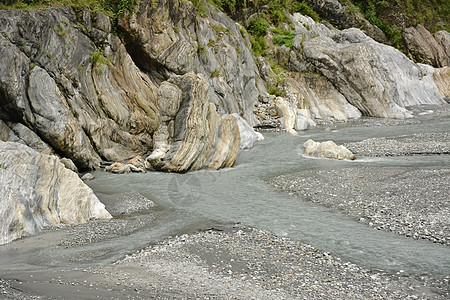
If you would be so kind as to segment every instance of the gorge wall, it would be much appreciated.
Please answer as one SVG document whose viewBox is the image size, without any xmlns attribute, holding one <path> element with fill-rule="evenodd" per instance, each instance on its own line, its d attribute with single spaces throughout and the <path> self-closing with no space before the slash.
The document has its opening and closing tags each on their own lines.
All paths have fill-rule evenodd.
<svg viewBox="0 0 450 300">
<path fill-rule="evenodd" d="M 275 42 L 276 31 L 272 24 L 263 37 L 267 47 L 265 56 L 255 57 L 252 48 L 253 37 L 247 32 L 248 24 L 240 25 L 206 2 L 202 13 L 190 1 L 178 0 L 156 1 L 142 0 L 133 11 L 125 13 L 114 26 L 105 14 L 67 7 L 59 7 L 22 10 L 0 10 L 0 141 L 0 170 L 2 241 L 7 242 L 24 234 L 33 234 L 46 225 L 86 221 L 95 217 L 108 218 L 109 214 L 100 208 L 94 195 L 80 180 L 75 185 L 84 192 L 73 194 L 89 204 L 81 204 L 67 198 L 70 209 L 64 210 L 64 202 L 54 202 L 59 194 L 39 196 L 38 182 L 53 188 L 69 185 L 55 180 L 77 177 L 75 172 L 108 166 L 114 172 L 155 170 L 180 173 L 206 168 L 216 169 L 233 166 L 240 149 L 251 149 L 254 143 L 264 138 L 251 126 L 278 126 L 293 134 L 322 122 L 341 122 L 366 116 L 394 118 L 412 118 L 408 107 L 426 104 L 447 105 L 449 74 L 448 67 L 437 69 L 429 65 L 415 63 L 399 51 L 376 41 L 357 28 L 340 30 L 325 22 L 319 24 L 303 14 L 286 12 L 287 19 L 277 29 L 289 33 L 290 41 L 282 45 Z M 443 50 L 436 54 L 443 61 L 449 47 L 448 32 L 440 34 L 439 45 Z M 379 40 L 384 40 L 375 27 L 367 25 L 364 31 Z M 54 207 L 49 211 L 30 211 L 32 206 Z M 351 24 L 338 4 L 342 24 Z M 15 161 L 11 155 L 30 157 L 26 162 Z M 336 2 L 330 0 L 325 8 L 330 14 Z M 20 193 L 21 184 L 27 185 L 27 195 Z M 262 17 L 256 13 L 250 19 Z M 40 161 L 52 161 L 47 166 Z"/>
<path fill-rule="evenodd" d="M 147 157 L 154 152 L 146 167 L 153 169 L 181 172 L 207 167 L 218 149 L 221 125 L 228 114 L 236 114 L 252 126 L 265 122 L 264 111 L 257 117 L 254 106 L 262 105 L 276 111 L 275 116 L 282 127 L 300 130 L 313 126 L 318 121 L 344 121 L 366 115 L 382 117 L 410 117 L 407 106 L 425 104 L 444 104 L 443 98 L 432 80 L 435 69 L 414 63 L 393 48 L 380 44 L 356 29 L 341 31 L 300 14 L 289 15 L 295 36 L 292 47 L 270 46 L 283 69 L 283 80 L 276 78 L 267 57 L 254 58 L 248 34 L 243 27 L 206 2 L 206 11 L 200 14 L 190 1 L 171 0 L 167 1 L 141 1 L 134 11 L 119 19 L 117 28 L 122 38 L 113 33 L 110 19 L 103 14 L 65 7 L 24 10 L 0 10 L 0 99 L 3 140 L 20 141 L 39 150 L 44 149 L 73 161 L 80 170 L 98 168 L 102 161 L 124 161 L 137 155 Z M 180 85 L 191 76 L 197 76 L 202 83 L 190 98 Z M 273 85 L 285 93 L 276 100 L 266 91 Z M 172 158 L 191 162 L 171 169 Z M 230 160 L 208 166 L 213 168 L 233 164 Z M 238 152 L 240 148 L 232 147 L 227 151 Z M 197 125 L 205 130 L 190 130 Z"/>
</svg>

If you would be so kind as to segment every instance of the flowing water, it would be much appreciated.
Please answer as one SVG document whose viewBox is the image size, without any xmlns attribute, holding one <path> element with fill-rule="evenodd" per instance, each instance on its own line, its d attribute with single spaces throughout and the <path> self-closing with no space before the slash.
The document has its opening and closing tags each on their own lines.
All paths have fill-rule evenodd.
<svg viewBox="0 0 450 300">
<path fill-rule="evenodd" d="M 91 251 L 100 251 L 104 254 L 95 263 L 105 263 L 113 261 L 170 235 L 209 228 L 218 224 L 233 224 L 238 222 L 242 224 L 272 231 L 276 234 L 290 237 L 328 252 L 343 259 L 371 269 L 381 269 L 391 272 L 405 271 L 405 273 L 446 275 L 450 274 L 450 248 L 426 241 L 409 239 L 389 232 L 375 230 L 349 217 L 343 215 L 336 209 L 328 208 L 305 201 L 269 186 L 264 180 L 274 176 L 300 171 L 361 166 L 410 166 L 414 167 L 450 165 L 448 156 L 373 158 L 354 161 L 342 161 L 306 158 L 301 151 L 301 145 L 309 138 L 319 141 L 331 139 L 339 143 L 346 141 L 356 141 L 374 137 L 384 137 L 425 132 L 449 132 L 450 120 L 436 120 L 424 124 L 384 127 L 343 127 L 333 130 L 322 128 L 310 130 L 296 137 L 285 134 L 265 133 L 265 140 L 257 144 L 253 150 L 241 152 L 234 168 L 215 171 L 204 170 L 185 174 L 156 173 L 117 175 L 103 172 L 95 172 L 96 179 L 88 183 L 98 194 L 111 194 L 135 191 L 156 202 L 157 218 L 155 223 L 126 236 L 81 247 L 65 249 L 40 249 L 40 258 L 49 260 L 48 264 L 56 265 L 70 256 Z M 7 258 L 19 260 L 24 258 L 16 254 Z"/>
</svg>

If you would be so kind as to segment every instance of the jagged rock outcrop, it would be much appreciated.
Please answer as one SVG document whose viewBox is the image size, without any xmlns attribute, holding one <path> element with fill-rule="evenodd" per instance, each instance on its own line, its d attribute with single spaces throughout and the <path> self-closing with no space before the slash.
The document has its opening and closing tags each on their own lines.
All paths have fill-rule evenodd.
<svg viewBox="0 0 450 300">
<path fill-rule="evenodd" d="M 305 154 L 316 157 L 323 158 L 337 159 L 340 160 L 344 159 L 355 160 L 356 156 L 345 147 L 342 145 L 337 145 L 332 141 L 316 142 L 310 139 L 303 144 L 303 148 L 305 149 Z"/>
<path fill-rule="evenodd" d="M 169 80 L 162 83 L 158 92 L 160 102 L 168 104 L 161 107 L 162 123 L 155 135 L 155 149 L 147 159 L 147 168 L 172 172 L 184 172 L 206 168 L 216 169 L 233 165 L 239 152 L 241 139 L 236 118 L 230 115 L 225 115 L 222 119 L 218 114 L 214 103 L 210 102 L 208 83 L 203 75 L 190 72 L 182 76 L 174 75 Z"/>
<path fill-rule="evenodd" d="M 95 24 L 89 11 L 77 16 L 71 8 L 51 8 L 45 10 L 13 11 L 0 11 L 0 104 L 2 108 L 0 118 L 12 129 L 23 125 L 36 134 L 30 143 L 46 144 L 60 154 L 71 159 L 81 169 L 97 168 L 102 159 L 115 160 L 148 151 L 152 146 L 152 134 L 159 126 L 159 113 L 156 101 L 156 87 L 147 76 L 136 67 L 118 38 L 110 33 L 111 26 L 108 18 L 98 12 Z"/>
<path fill-rule="evenodd" d="M 428 66 L 415 64 L 399 51 L 389 46 L 378 43 L 356 28 L 341 31 L 336 34 L 324 35 L 308 40 L 296 47 L 296 51 L 301 55 L 332 83 L 346 99 L 349 103 L 359 109 L 363 114 L 378 117 L 405 118 L 413 116 L 405 107 L 426 104 L 444 104 L 445 102 L 439 92 L 432 78 L 434 69 Z"/>
<path fill-rule="evenodd" d="M 310 118 L 320 121 L 345 121 L 357 119 L 361 118 L 361 112 L 355 107 L 347 102 L 346 98 L 334 88 L 334 86 L 323 76 L 307 74 L 295 74 L 292 78 L 288 78 L 285 82 L 283 87 L 287 94 L 286 97 L 291 103 L 296 103 L 298 109 L 304 109 L 310 112 Z M 314 126 L 312 122 L 309 126 Z M 304 130 L 308 128 L 303 126 Z"/>
<path fill-rule="evenodd" d="M 428 64 L 438 68 L 450 65 L 450 38 L 448 37 L 449 33 L 445 31 L 441 31 L 436 34 L 436 40 L 433 36 L 423 25 L 420 24 L 415 27 L 406 28 L 403 33 L 403 38 L 408 54 L 418 62 Z"/>
<path fill-rule="evenodd" d="M 119 25 L 124 32 L 127 47 L 129 52 L 140 68 L 149 72 L 162 81 L 166 80 L 174 73 L 180 75 L 190 72 L 203 74 L 210 84 L 210 99 L 216 106 L 220 115 L 226 114 L 237 113 L 241 116 L 251 125 L 256 125 L 256 119 L 253 113 L 253 106 L 258 100 L 260 93 L 265 91 L 265 85 L 259 75 L 248 38 L 242 36 L 239 25 L 224 14 L 208 4 L 205 15 L 198 15 L 190 1 L 170 0 L 168 1 L 142 1 L 136 13 L 122 20 Z"/>
<path fill-rule="evenodd" d="M 259 75 L 250 47 L 249 39 L 242 36 L 239 26 L 225 15 L 210 7 L 207 17 L 198 15 L 190 1 L 144 1 L 140 3 L 142 9 L 124 17 L 120 22 L 128 48 L 111 31 L 111 21 L 104 14 L 85 11 L 74 12 L 72 8 L 53 8 L 42 11 L 0 11 L 0 71 L 3 75 L 0 79 L 1 130 L 5 140 L 20 140 L 32 147 L 45 148 L 73 161 L 80 170 L 98 168 L 101 161 L 124 161 L 139 154 L 145 154 L 161 147 L 161 116 L 167 116 L 160 109 L 166 110 L 178 100 L 169 96 L 157 98 L 160 85 L 174 75 L 183 75 L 191 72 L 204 75 L 207 94 L 206 108 L 211 101 L 216 107 L 210 121 L 220 123 L 221 116 L 236 112 L 252 125 L 256 124 L 253 108 L 265 86 Z M 178 123 L 188 120 L 180 117 L 176 125 L 180 128 L 187 125 Z M 17 127 L 27 128 L 31 135 L 22 130 L 18 132 Z M 203 138 L 199 136 L 193 140 L 203 143 Z M 168 164 L 167 170 L 185 169 L 176 167 L 172 168 Z M 231 125 L 222 128 L 235 128 Z M 196 168 L 205 163 L 205 159 Z"/>
<path fill-rule="evenodd" d="M 408 117 L 407 105 L 444 103 L 431 78 L 435 69 L 413 63 L 392 48 L 377 43 L 355 29 L 340 32 L 330 25 L 317 24 L 310 18 L 297 14 L 291 16 L 296 34 L 292 49 L 283 45 L 273 54 L 293 72 L 283 81 L 272 71 L 268 62 L 258 57 L 260 74 L 245 30 L 208 3 L 200 15 L 189 0 L 147 1 L 139 2 L 134 12 L 127 13 L 117 22 L 125 43 L 113 34 L 110 19 L 103 14 L 61 7 L 39 10 L 0 12 L 0 119 L 0 135 L 3 140 L 17 141 L 44 153 L 55 153 L 72 161 L 80 171 L 99 167 L 103 161 L 124 163 L 110 170 L 142 172 L 148 168 L 173 172 L 184 172 L 205 167 L 213 168 L 232 165 L 239 148 L 251 148 L 254 141 L 261 138 L 242 124 L 256 125 L 258 121 L 254 112 L 267 107 L 267 114 L 258 112 L 260 120 L 268 118 L 269 125 L 282 123 L 289 132 L 304 130 L 318 122 L 344 121 L 358 118 L 363 114 L 382 117 Z M 266 86 L 278 88 L 284 102 L 274 103 L 275 96 L 267 94 Z M 137 155 L 143 156 L 138 166 L 125 161 Z M 336 1 L 315 1 L 325 7 L 337 5 Z M 436 75 L 434 79 L 442 85 L 445 79 Z"/>
<path fill-rule="evenodd" d="M 64 167 L 57 157 L 52 155 L 42 154 L 25 145 L 14 142 L 0 142 L 0 190 L 1 194 L 0 201 L 0 245 L 11 241 L 25 235 L 32 235 L 38 233 L 44 226 L 57 225 L 62 223 L 69 224 L 83 223 L 93 219 L 107 219 L 112 217 L 94 194 L 92 190 L 81 181 L 76 173 Z"/>
</svg>

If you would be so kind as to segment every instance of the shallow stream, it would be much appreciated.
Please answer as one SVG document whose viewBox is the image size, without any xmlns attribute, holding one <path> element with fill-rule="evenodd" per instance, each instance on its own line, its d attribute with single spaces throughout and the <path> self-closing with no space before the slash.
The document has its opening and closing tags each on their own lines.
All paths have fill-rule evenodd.
<svg viewBox="0 0 450 300">
<path fill-rule="evenodd" d="M 141 174 L 118 175 L 102 172 L 94 172 L 96 179 L 87 183 L 99 194 L 113 194 L 134 191 L 154 201 L 157 219 L 154 223 L 131 234 L 102 242 L 74 248 L 47 248 L 43 245 L 37 250 L 40 261 L 38 265 L 64 266 L 75 265 L 67 258 L 91 252 L 103 253 L 85 266 L 112 262 L 126 255 L 172 235 L 227 224 L 238 223 L 263 229 L 307 243 L 341 258 L 373 270 L 383 270 L 394 273 L 415 274 L 431 273 L 444 276 L 450 274 L 450 248 L 426 241 L 407 238 L 388 232 L 376 230 L 340 213 L 338 209 L 323 207 L 287 194 L 268 185 L 265 180 L 274 176 L 305 170 L 339 168 L 361 166 L 409 166 L 414 167 L 450 165 L 448 156 L 373 158 L 354 161 L 339 161 L 324 159 L 312 159 L 302 155 L 301 146 L 309 137 L 319 141 L 331 139 L 338 143 L 363 140 L 374 137 L 385 137 L 428 132 L 449 132 L 450 120 L 433 120 L 423 124 L 384 127 L 340 127 L 331 129 L 323 127 L 304 132 L 297 137 L 285 134 L 265 133 L 265 140 L 257 144 L 253 150 L 240 152 L 235 167 L 218 171 L 203 170 L 182 175 L 152 172 Z M 12 267 L 14 261 L 29 260 L 30 253 L 19 253 L 0 253 L 0 263 L 8 262 Z"/>
</svg>

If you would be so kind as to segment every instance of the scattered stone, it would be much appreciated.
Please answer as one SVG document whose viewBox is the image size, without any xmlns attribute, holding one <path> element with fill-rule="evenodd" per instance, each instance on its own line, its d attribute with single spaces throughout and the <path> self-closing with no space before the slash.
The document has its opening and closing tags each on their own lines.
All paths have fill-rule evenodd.
<svg viewBox="0 0 450 300">
<path fill-rule="evenodd" d="M 358 142 L 345 143 L 344 145 L 351 151 L 359 156 L 374 157 L 386 156 L 425 155 L 446 155 L 450 154 L 450 133 L 425 133 L 423 134 L 416 134 L 409 136 L 402 136 L 391 138 L 374 138 L 365 140 Z"/>
<path fill-rule="evenodd" d="M 428 169 L 414 169 L 406 167 L 359 167 L 333 170 L 309 171 L 279 176 L 268 181 L 273 185 L 304 200 L 312 201 L 333 208 L 339 207 L 347 214 L 375 229 L 385 230 L 416 239 L 425 239 L 441 244 L 450 245 L 450 229 L 449 222 L 450 208 L 448 204 L 450 168 Z"/>
<path fill-rule="evenodd" d="M 341 160 L 344 159 L 355 160 L 356 156 L 350 151 L 342 145 L 337 145 L 332 141 L 321 142 L 316 142 L 310 139 L 303 144 L 303 148 L 305 149 L 305 154 L 312 156 L 323 158 L 328 158 Z"/>
<path fill-rule="evenodd" d="M 90 173 L 88 173 L 84 174 L 81 178 L 81 180 L 85 181 L 90 180 L 96 179 L 95 178 L 95 176 L 94 175 Z"/>
</svg>

